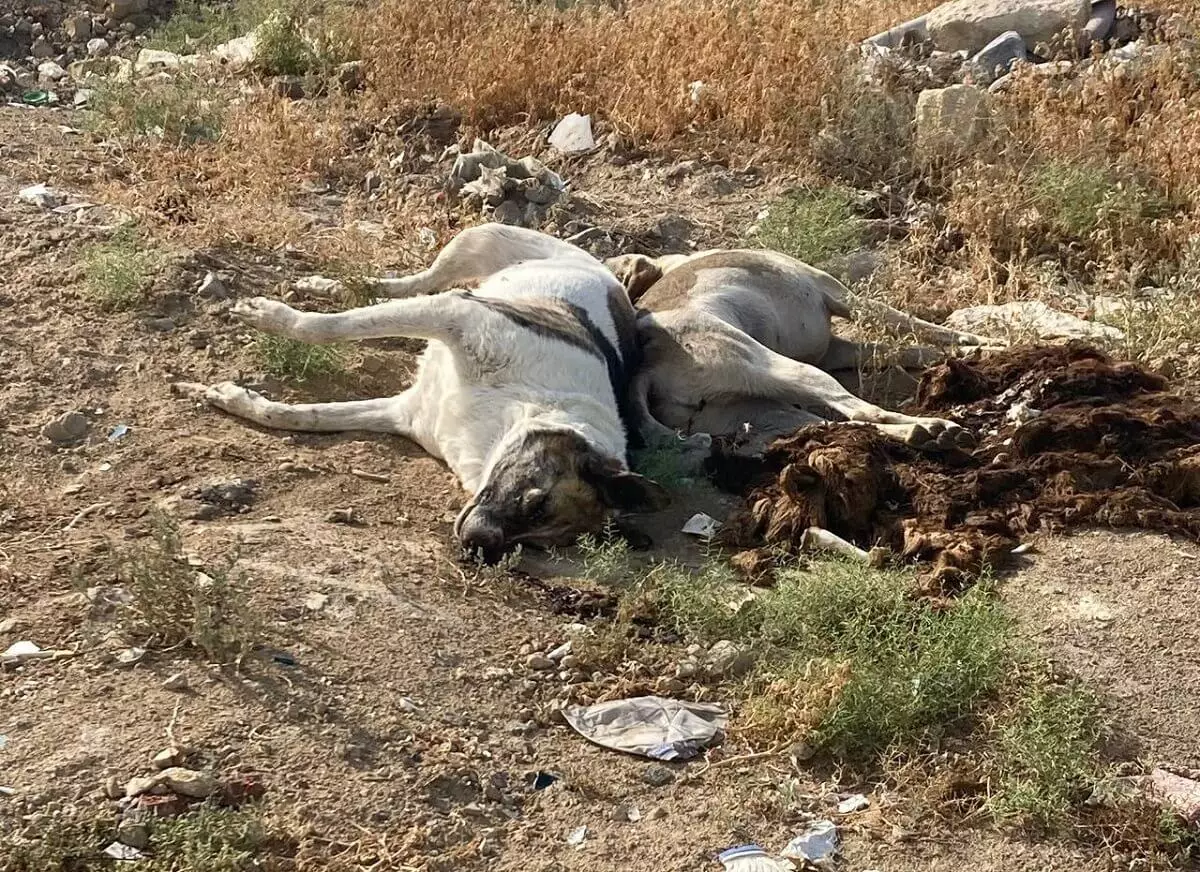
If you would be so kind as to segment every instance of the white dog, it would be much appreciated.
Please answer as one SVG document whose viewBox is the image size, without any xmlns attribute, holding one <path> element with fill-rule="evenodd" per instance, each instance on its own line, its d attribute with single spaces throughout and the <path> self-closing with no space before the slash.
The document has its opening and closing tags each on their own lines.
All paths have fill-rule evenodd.
<svg viewBox="0 0 1200 872">
<path fill-rule="evenodd" d="M 220 409 L 265 427 L 309 431 L 372 431 L 405 435 L 448 464 L 470 496 L 454 527 L 464 550 L 492 563 L 519 543 L 544 546 L 572 543 L 580 534 L 599 531 L 611 510 L 636 512 L 663 508 L 668 500 L 663 488 L 628 469 L 626 428 L 621 413 L 637 358 L 634 310 L 622 285 L 601 262 L 571 244 L 537 232 L 490 223 L 462 232 L 445 247 L 429 269 L 406 278 L 379 280 L 374 285 L 379 294 L 400 299 L 334 314 L 307 313 L 263 297 L 239 302 L 232 311 L 240 320 L 261 330 L 312 343 L 401 336 L 428 340 L 414 384 L 396 397 L 350 402 L 292 405 L 274 402 L 236 385 L 186 386 Z M 478 283 L 474 291 L 460 289 Z"/>
<path fill-rule="evenodd" d="M 772 439 L 809 424 L 830 420 L 870 425 L 913 446 L 960 446 L 970 444 L 972 435 L 948 420 L 914 417 L 883 409 L 849 393 L 828 371 L 859 367 L 874 353 L 870 345 L 848 341 L 832 335 L 831 317 L 850 318 L 847 289 L 830 275 L 782 254 L 757 250 L 727 250 L 653 258 L 628 254 L 605 262 L 621 278 L 639 311 L 637 327 L 644 362 L 633 380 L 631 406 L 646 441 L 678 441 L 678 434 L 689 435 L 688 448 L 704 451 L 712 436 L 752 435 L 749 444 L 760 450 Z M 890 326 L 921 334 L 942 345 L 992 346 L 997 342 L 920 320 L 882 303 L 864 300 L 858 302 Z M 922 367 L 946 356 L 936 348 L 914 346 L 905 349 L 905 366 Z"/>
</svg>

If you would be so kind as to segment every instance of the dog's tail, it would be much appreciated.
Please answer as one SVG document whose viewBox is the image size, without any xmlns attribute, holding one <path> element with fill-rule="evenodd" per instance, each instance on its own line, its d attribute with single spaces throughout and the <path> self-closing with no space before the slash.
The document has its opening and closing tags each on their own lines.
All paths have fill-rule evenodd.
<svg viewBox="0 0 1200 872">
<path fill-rule="evenodd" d="M 877 318 L 889 332 L 899 335 L 913 335 L 941 346 L 976 346 L 995 347 L 1008 345 L 1005 341 L 956 330 L 929 322 L 899 310 L 882 302 L 850 294 L 849 298 L 853 308 Z"/>
</svg>

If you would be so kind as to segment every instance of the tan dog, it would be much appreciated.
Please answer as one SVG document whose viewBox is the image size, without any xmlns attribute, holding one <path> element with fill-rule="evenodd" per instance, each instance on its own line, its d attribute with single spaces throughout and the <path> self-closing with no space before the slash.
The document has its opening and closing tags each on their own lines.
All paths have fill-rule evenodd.
<svg viewBox="0 0 1200 872">
<path fill-rule="evenodd" d="M 683 433 L 690 448 L 705 449 L 713 436 L 751 435 L 757 448 L 804 425 L 835 420 L 870 426 L 914 446 L 954 447 L 972 443 L 972 436 L 950 420 L 914 417 L 882 409 L 848 392 L 828 371 L 858 367 L 875 352 L 870 344 L 852 342 L 833 336 L 831 318 L 851 318 L 846 287 L 826 273 L 781 254 L 755 250 L 727 250 L 652 259 L 641 255 L 626 255 L 606 261 L 639 308 L 638 333 L 644 361 L 632 384 L 631 406 L 645 440 L 654 443 L 676 440 Z M 987 346 L 996 342 L 922 321 L 881 303 L 861 301 L 889 327 L 919 333 L 942 345 Z M 945 356 L 936 348 L 917 346 L 906 350 L 905 366 L 923 367 Z"/>
</svg>

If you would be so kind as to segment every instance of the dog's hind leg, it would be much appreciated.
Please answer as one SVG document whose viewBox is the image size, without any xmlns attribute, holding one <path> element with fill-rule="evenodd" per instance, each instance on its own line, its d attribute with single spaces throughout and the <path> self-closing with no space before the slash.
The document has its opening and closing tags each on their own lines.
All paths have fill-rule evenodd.
<svg viewBox="0 0 1200 872">
<path fill-rule="evenodd" d="M 961 447 L 973 442 L 971 435 L 953 422 L 932 418 L 918 418 L 882 409 L 850 393 L 832 376 L 815 366 L 799 362 L 775 353 L 741 331 L 713 316 L 693 316 L 687 325 L 677 325 L 689 350 L 692 365 L 689 372 L 673 373 L 678 380 L 670 389 L 680 393 L 689 392 L 703 399 L 746 397 L 767 399 L 794 405 L 819 414 L 824 410 L 831 410 L 854 422 L 871 425 L 893 437 L 915 446 Z"/>
<path fill-rule="evenodd" d="M 528 229 L 493 223 L 470 228 L 458 234 L 442 249 L 427 269 L 406 277 L 372 280 L 369 287 L 380 296 L 392 298 L 411 297 L 474 284 L 507 267 L 528 261 L 560 257 L 591 257 L 581 249 L 555 237 Z"/>
<path fill-rule="evenodd" d="M 479 308 L 463 295 L 448 293 L 411 299 L 390 301 L 336 313 L 314 313 L 297 310 L 283 302 L 260 297 L 239 301 L 231 312 L 243 322 L 266 332 L 310 343 L 327 343 L 391 337 L 406 337 L 437 340 L 456 346 L 462 338 L 465 326 L 478 321 Z"/>
</svg>

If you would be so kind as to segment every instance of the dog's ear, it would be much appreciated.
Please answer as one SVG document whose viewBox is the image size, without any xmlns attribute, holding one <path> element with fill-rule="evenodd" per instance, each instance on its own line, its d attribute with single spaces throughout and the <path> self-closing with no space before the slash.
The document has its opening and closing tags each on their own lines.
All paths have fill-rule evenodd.
<svg viewBox="0 0 1200 872">
<path fill-rule="evenodd" d="M 634 513 L 664 510 L 671 502 L 667 490 L 656 482 L 626 469 L 615 459 L 603 456 L 592 448 L 583 461 L 580 470 L 581 477 L 596 488 L 604 504 L 611 509 Z"/>
<path fill-rule="evenodd" d="M 606 264 L 622 283 L 631 302 L 635 303 L 643 295 L 663 276 L 662 270 L 648 257 L 638 254 L 630 254 L 609 259 Z"/>
</svg>

